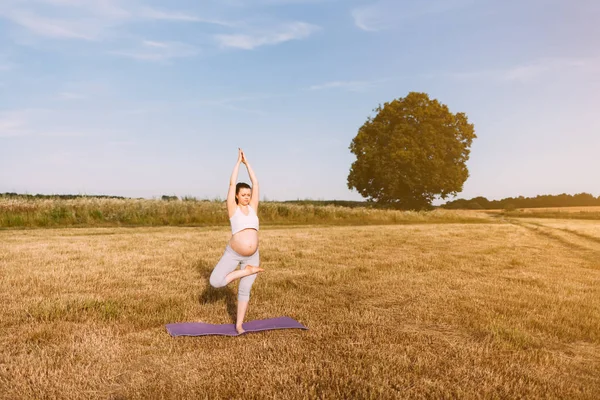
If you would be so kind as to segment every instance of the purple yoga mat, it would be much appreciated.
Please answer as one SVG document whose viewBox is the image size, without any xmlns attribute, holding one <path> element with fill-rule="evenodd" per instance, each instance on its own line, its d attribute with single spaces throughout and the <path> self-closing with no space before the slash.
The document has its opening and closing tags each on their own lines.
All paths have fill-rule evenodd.
<svg viewBox="0 0 600 400">
<path fill-rule="evenodd" d="M 235 329 L 235 324 L 211 324 L 199 322 L 189 322 L 187 323 L 177 323 L 167 324 L 166 328 L 171 336 L 193 336 L 214 335 L 237 336 L 239 335 Z M 309 329 L 297 321 L 289 317 L 278 317 L 269 319 L 250 321 L 242 325 L 246 332 L 255 332 L 267 330 L 296 328 L 303 329 Z"/>
</svg>

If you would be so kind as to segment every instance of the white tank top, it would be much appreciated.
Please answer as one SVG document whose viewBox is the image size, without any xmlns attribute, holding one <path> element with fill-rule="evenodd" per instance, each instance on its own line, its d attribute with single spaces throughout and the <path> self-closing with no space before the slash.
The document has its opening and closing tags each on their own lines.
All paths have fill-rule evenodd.
<svg viewBox="0 0 600 400">
<path fill-rule="evenodd" d="M 232 234 L 236 234 L 238 232 L 248 228 L 259 230 L 259 220 L 257 215 L 253 208 L 249 204 L 248 207 L 249 213 L 246 215 L 241 211 L 240 206 L 236 207 L 236 210 L 234 214 L 230 219 L 231 226 L 232 230 Z"/>
</svg>

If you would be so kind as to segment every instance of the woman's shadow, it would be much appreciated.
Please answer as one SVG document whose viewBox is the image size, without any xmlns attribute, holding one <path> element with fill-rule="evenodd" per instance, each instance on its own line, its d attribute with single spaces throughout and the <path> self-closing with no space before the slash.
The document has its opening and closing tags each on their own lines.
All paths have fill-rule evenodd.
<svg viewBox="0 0 600 400">
<path fill-rule="evenodd" d="M 214 265 L 203 259 L 199 259 L 193 263 L 193 266 L 206 281 L 206 286 L 203 292 L 199 296 L 199 304 L 203 304 L 219 302 L 224 300 L 226 304 L 227 312 L 234 324 L 236 322 L 237 314 L 237 306 L 235 292 L 228 286 L 217 288 L 212 287 L 208 282 L 213 269 Z"/>
</svg>

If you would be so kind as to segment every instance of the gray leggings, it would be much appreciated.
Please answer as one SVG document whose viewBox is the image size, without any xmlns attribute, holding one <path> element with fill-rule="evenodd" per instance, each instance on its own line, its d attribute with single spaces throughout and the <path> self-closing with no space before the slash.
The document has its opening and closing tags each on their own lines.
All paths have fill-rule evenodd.
<svg viewBox="0 0 600 400">
<path fill-rule="evenodd" d="M 240 269 L 244 269 L 248 265 L 259 266 L 259 252 L 258 250 L 250 256 L 243 256 L 234 251 L 228 244 L 222 257 L 212 272 L 209 280 L 211 285 L 216 288 L 222 287 L 226 285 L 226 275 L 235 270 L 240 263 L 241 265 Z M 253 274 L 241 278 L 239 282 L 238 291 L 238 301 L 249 301 L 250 293 L 251 288 L 258 274 Z"/>
</svg>

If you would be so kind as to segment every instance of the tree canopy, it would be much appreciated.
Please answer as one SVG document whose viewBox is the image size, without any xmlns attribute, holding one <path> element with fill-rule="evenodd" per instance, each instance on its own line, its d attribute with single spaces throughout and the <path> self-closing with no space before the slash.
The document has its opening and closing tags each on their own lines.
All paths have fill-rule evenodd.
<svg viewBox="0 0 600 400">
<path fill-rule="evenodd" d="M 401 208 L 418 209 L 429 207 L 436 196 L 444 199 L 461 191 L 464 183 L 469 175 L 466 165 L 470 152 L 469 148 L 476 137 L 473 124 L 469 123 L 465 113 L 451 113 L 447 106 L 423 93 L 411 92 L 405 97 L 394 100 L 375 109 L 378 115 L 369 118 L 359 130 L 349 148 L 356 157 L 356 161 L 352 163 L 347 181 L 349 189 L 355 189 L 364 197 L 371 201 L 394 204 Z"/>
</svg>

